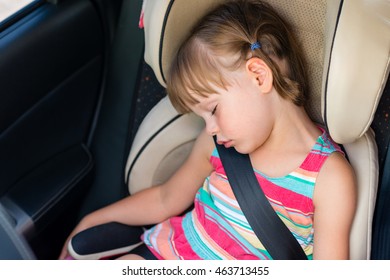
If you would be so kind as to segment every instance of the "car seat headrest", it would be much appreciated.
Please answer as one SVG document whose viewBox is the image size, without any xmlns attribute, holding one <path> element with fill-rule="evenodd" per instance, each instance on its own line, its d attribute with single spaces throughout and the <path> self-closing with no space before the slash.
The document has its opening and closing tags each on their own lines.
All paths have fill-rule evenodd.
<svg viewBox="0 0 390 280">
<path fill-rule="evenodd" d="M 370 126 L 386 83 L 389 72 L 390 34 L 390 3 L 385 0 L 374 1 L 352 0 L 343 2 L 330 56 L 330 64 L 327 70 L 328 75 L 324 82 L 325 87 L 323 96 L 324 118 L 333 139 L 341 143 L 349 143 L 362 136 Z"/>
<path fill-rule="evenodd" d="M 310 93 L 310 101 L 307 107 L 308 112 L 314 121 L 326 125 L 333 139 L 340 144 L 353 142 L 364 134 L 369 128 L 389 72 L 390 28 L 389 23 L 390 5 L 384 0 L 369 1 L 361 0 L 339 0 L 329 1 L 317 0 L 311 1 L 267 0 L 285 18 L 289 21 L 295 31 L 306 56 L 309 75 Z M 226 0 L 200 0 L 196 1 L 180 0 L 144 0 L 145 60 L 153 69 L 157 78 L 161 85 L 166 86 L 165 81 L 172 58 L 176 55 L 178 49 L 189 33 L 194 24 L 211 9 Z"/>
</svg>

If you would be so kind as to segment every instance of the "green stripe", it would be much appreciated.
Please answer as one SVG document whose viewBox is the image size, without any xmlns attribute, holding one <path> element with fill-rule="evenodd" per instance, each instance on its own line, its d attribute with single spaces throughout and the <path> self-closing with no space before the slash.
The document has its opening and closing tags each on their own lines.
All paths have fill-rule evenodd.
<svg viewBox="0 0 390 280">
<path fill-rule="evenodd" d="M 213 252 L 203 241 L 198 234 L 196 230 L 195 226 L 192 222 L 192 219 L 191 214 L 187 214 L 189 215 L 186 215 L 183 222 L 185 222 L 188 230 L 184 231 L 185 234 L 187 239 L 191 245 L 193 251 L 195 251 L 201 258 L 206 259 L 210 259 L 221 260 L 222 258 L 218 255 Z M 185 226 L 183 223 L 183 227 Z"/>
<path fill-rule="evenodd" d="M 292 179 L 294 180 L 308 185 L 313 186 L 315 185 L 315 183 L 308 180 L 306 180 L 302 178 L 297 177 L 290 174 L 289 174 L 285 177 L 288 178 Z"/>
</svg>

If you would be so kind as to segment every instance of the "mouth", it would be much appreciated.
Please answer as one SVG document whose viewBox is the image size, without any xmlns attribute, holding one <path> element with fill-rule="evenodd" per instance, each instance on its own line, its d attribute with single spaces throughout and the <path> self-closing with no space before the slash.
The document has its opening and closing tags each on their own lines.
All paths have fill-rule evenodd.
<svg viewBox="0 0 390 280">
<path fill-rule="evenodd" d="M 229 148 L 233 146 L 233 142 L 231 140 L 225 141 L 218 140 L 217 142 L 219 145 L 223 145 L 226 147 L 224 148 Z"/>
</svg>

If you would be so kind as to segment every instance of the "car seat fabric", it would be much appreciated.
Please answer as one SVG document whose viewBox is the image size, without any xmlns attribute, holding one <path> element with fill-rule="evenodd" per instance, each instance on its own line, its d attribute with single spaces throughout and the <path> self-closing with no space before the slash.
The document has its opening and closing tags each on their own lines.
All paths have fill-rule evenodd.
<svg viewBox="0 0 390 280">
<path fill-rule="evenodd" d="M 166 92 L 164 87 L 162 87 L 156 79 L 153 71 L 148 64 L 142 61 L 142 65 L 140 83 L 137 92 L 137 96 L 133 119 L 133 124 L 131 128 L 131 143 L 134 138 L 139 127 L 146 115 L 162 98 L 166 96 Z"/>
<path fill-rule="evenodd" d="M 378 167 L 377 150 L 373 131 L 369 128 L 388 75 L 390 36 L 382 36 L 389 33 L 389 27 L 384 16 L 390 14 L 389 7 L 384 0 L 369 2 L 362 0 L 327 1 L 319 0 L 312 1 L 268 0 L 282 15 L 290 21 L 307 56 L 311 92 L 308 112 L 314 121 L 324 125 L 336 142 L 343 144 L 357 175 L 358 187 L 358 207 L 351 235 L 351 251 L 350 255 L 352 259 L 369 259 L 371 242 L 371 228 L 378 182 Z M 126 176 L 130 194 L 167 179 L 185 159 L 197 135 L 203 127 L 203 122 L 193 114 L 181 116 L 173 109 L 168 99 L 164 98 L 148 115 L 142 123 L 134 141 L 126 168 Z M 210 9 L 225 0 L 205 0 L 199 1 L 169 0 L 149 1 L 144 2 L 145 53 L 145 60 L 153 69 L 159 82 L 165 87 L 165 79 L 170 63 L 178 48 L 193 24 Z M 367 67 L 364 72 L 358 70 Z M 370 74 L 370 79 L 363 75 Z M 150 163 L 152 166 L 145 169 Z"/>
<path fill-rule="evenodd" d="M 383 94 L 373 121 L 372 127 L 375 132 L 376 142 L 378 143 L 379 165 L 379 170 L 380 178 L 376 205 L 373 226 L 373 235 L 372 242 L 371 259 L 378 260 L 390 260 L 390 244 L 389 240 L 390 226 L 389 204 L 390 200 L 390 152 L 389 154 L 390 146 L 390 128 L 389 124 L 390 108 L 390 79 L 388 79 L 385 90 Z"/>
<path fill-rule="evenodd" d="M 390 79 L 390 75 L 386 84 L 385 89 L 383 93 L 380 101 L 371 127 L 374 130 L 375 134 L 376 141 L 378 145 L 378 157 L 380 169 L 380 172 L 383 171 L 383 168 L 386 155 L 388 153 L 390 137 Z"/>
<path fill-rule="evenodd" d="M 381 179 L 378 198 L 375 212 L 375 216 L 373 230 L 373 240 L 372 245 L 371 258 L 377 260 L 382 259 L 386 260 L 390 259 L 390 244 L 389 240 L 390 226 L 390 217 L 388 214 L 388 207 L 390 200 L 390 157 L 389 150 L 387 150 L 387 154 L 385 158 L 384 164 L 383 175 Z M 390 141 L 387 146 L 388 148 Z"/>
</svg>

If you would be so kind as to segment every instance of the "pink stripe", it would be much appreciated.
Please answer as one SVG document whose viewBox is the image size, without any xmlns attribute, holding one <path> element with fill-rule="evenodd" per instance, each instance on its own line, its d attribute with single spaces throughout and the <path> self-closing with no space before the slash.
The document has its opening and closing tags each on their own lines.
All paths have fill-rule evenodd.
<svg viewBox="0 0 390 280">
<path fill-rule="evenodd" d="M 256 173 L 256 176 L 259 181 L 262 188 L 266 196 L 270 199 L 276 203 L 282 204 L 286 207 L 293 209 L 298 209 L 303 212 L 310 212 L 314 210 L 307 204 L 309 203 L 304 203 L 308 198 L 302 195 L 274 184 Z M 213 157 L 210 159 L 214 166 L 216 172 L 219 173 L 226 178 L 226 173 L 219 158 Z M 273 199 L 277 196 L 277 200 Z"/>
<path fill-rule="evenodd" d="M 220 217 L 220 214 L 213 209 L 208 206 L 207 204 L 199 203 L 199 209 L 196 216 L 199 217 L 204 217 L 203 226 L 204 230 L 206 231 L 209 236 L 213 236 L 214 238 L 213 242 L 223 249 L 236 259 L 259 259 L 259 258 L 249 253 L 244 249 L 245 245 L 240 242 L 233 234 L 227 234 L 225 230 L 222 229 L 214 218 L 206 214 L 204 210 L 206 207 Z M 200 222 L 196 223 L 200 225 Z"/>
<path fill-rule="evenodd" d="M 172 242 L 174 245 L 176 250 L 179 254 L 181 256 L 185 256 L 185 259 L 194 260 L 199 260 L 201 259 L 197 254 L 191 247 L 189 244 L 188 240 L 187 240 L 182 227 L 182 222 L 183 218 L 181 217 L 171 218 L 171 225 L 175 232 Z"/>
<path fill-rule="evenodd" d="M 312 203 L 307 203 L 312 200 L 305 196 L 292 191 L 281 187 L 261 177 L 260 175 L 256 174 L 264 193 L 270 200 L 274 202 L 292 210 L 295 209 L 300 212 L 308 213 L 313 211 Z"/>
<path fill-rule="evenodd" d="M 324 162 L 328 157 L 329 156 L 326 156 L 318 154 L 310 153 L 306 158 L 302 164 L 301 163 L 301 168 L 311 172 L 319 172 Z"/>
</svg>

